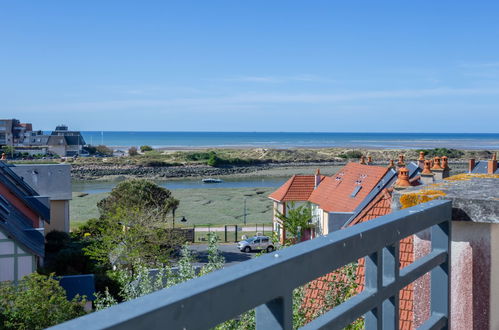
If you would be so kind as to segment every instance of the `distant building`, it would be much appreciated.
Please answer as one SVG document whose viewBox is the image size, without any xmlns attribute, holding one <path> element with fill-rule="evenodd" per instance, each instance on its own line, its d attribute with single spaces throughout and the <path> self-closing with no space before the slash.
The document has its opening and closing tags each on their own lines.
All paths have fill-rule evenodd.
<svg viewBox="0 0 499 330">
<path fill-rule="evenodd" d="M 0 146 L 14 146 L 23 143 L 25 138 L 26 134 L 32 131 L 32 123 L 22 123 L 16 119 L 0 119 Z"/>
<path fill-rule="evenodd" d="M 49 151 L 63 157 L 68 156 L 73 156 L 78 155 L 82 152 L 83 148 L 86 143 L 83 137 L 79 131 L 69 131 L 67 126 L 61 125 L 54 130 L 48 138 L 47 144 Z"/>
</svg>

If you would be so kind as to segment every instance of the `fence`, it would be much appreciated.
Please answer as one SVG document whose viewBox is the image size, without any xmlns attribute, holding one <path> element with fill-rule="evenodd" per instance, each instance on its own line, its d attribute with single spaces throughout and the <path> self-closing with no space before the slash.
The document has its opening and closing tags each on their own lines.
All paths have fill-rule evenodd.
<svg viewBox="0 0 499 330">
<path fill-rule="evenodd" d="M 363 291 L 309 323 L 303 328 L 310 329 L 324 328 L 341 329 L 363 315 L 367 329 L 398 329 L 398 294 L 400 290 L 431 270 L 431 292 L 430 317 L 423 325 L 424 330 L 448 328 L 449 293 L 449 235 L 451 215 L 451 201 L 433 201 L 407 209 L 399 211 L 379 218 L 271 253 L 146 296 L 76 319 L 55 327 L 55 329 L 99 329 L 103 328 L 136 329 L 161 329 L 166 327 L 173 329 L 206 329 L 237 316 L 246 311 L 256 307 L 256 325 L 258 329 L 292 329 L 292 290 L 331 271 L 366 256 L 366 285 Z M 432 247 L 431 252 L 400 271 L 398 262 L 398 246 L 401 239 L 430 228 Z"/>
<path fill-rule="evenodd" d="M 221 225 L 201 227 L 194 227 L 195 237 L 195 242 L 203 242 L 207 241 L 207 237 L 209 233 L 216 234 L 219 238 L 221 242 L 237 242 L 241 240 L 243 235 L 250 237 L 256 235 L 264 235 L 271 236 L 273 232 L 273 226 L 268 224 L 249 224 L 247 225 Z"/>
</svg>

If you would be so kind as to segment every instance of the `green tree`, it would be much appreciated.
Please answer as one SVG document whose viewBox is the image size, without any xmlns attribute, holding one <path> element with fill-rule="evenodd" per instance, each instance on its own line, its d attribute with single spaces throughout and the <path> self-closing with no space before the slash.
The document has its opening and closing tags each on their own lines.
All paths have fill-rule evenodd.
<svg viewBox="0 0 499 330">
<path fill-rule="evenodd" d="M 142 145 L 144 146 L 140 146 L 140 148 L 141 152 L 145 153 L 146 152 L 153 151 L 153 148 L 151 146 L 147 145 Z"/>
<path fill-rule="evenodd" d="M 156 214 L 166 219 L 167 214 L 173 211 L 178 207 L 179 201 L 174 198 L 169 190 L 161 187 L 150 181 L 142 179 L 132 179 L 120 183 L 113 189 L 108 197 L 100 201 L 97 205 L 100 212 L 101 216 L 115 215 L 118 209 L 129 210 L 133 212 L 140 211 L 155 210 Z"/>
<path fill-rule="evenodd" d="M 0 328 L 11 329 L 42 329 L 74 318 L 85 314 L 83 307 L 86 300 L 76 296 L 71 302 L 67 300 L 65 291 L 52 276 L 45 276 L 34 273 L 25 277 L 17 284 L 10 282 L 0 283 Z"/>
<path fill-rule="evenodd" d="M 280 211 L 276 210 L 276 216 L 282 223 L 287 232 L 291 234 L 292 238 L 297 239 L 301 234 L 304 229 L 310 228 L 311 225 L 310 222 L 312 218 L 311 212 L 311 208 L 306 204 L 296 207 L 296 203 L 291 202 L 288 209 L 286 210 L 286 214 L 281 213 Z"/>
</svg>

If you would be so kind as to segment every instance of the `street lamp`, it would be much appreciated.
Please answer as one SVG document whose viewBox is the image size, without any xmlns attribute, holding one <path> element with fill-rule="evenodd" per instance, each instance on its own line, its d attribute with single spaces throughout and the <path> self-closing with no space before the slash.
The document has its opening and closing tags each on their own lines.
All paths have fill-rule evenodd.
<svg viewBox="0 0 499 330">
<path fill-rule="evenodd" d="M 301 226 L 297 226 L 297 231 L 298 231 L 297 235 L 298 237 L 297 236 L 298 240 L 297 243 L 299 243 L 301 239 Z"/>
</svg>

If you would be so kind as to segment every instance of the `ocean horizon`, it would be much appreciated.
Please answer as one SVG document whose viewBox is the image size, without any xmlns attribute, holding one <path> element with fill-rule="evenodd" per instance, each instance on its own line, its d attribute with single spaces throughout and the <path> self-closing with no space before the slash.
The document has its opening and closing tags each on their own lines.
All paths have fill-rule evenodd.
<svg viewBox="0 0 499 330">
<path fill-rule="evenodd" d="M 275 148 L 316 148 L 335 147 L 358 148 L 397 148 L 404 149 L 437 148 L 476 149 L 499 149 L 499 133 L 346 133 L 282 132 L 182 132 L 124 131 L 81 131 L 87 144 L 97 145 L 102 144 L 118 148 L 124 148 L 134 146 L 149 145 L 155 148 L 204 148 L 208 147 L 231 148 L 239 147 L 243 148 L 250 147 Z"/>
</svg>

